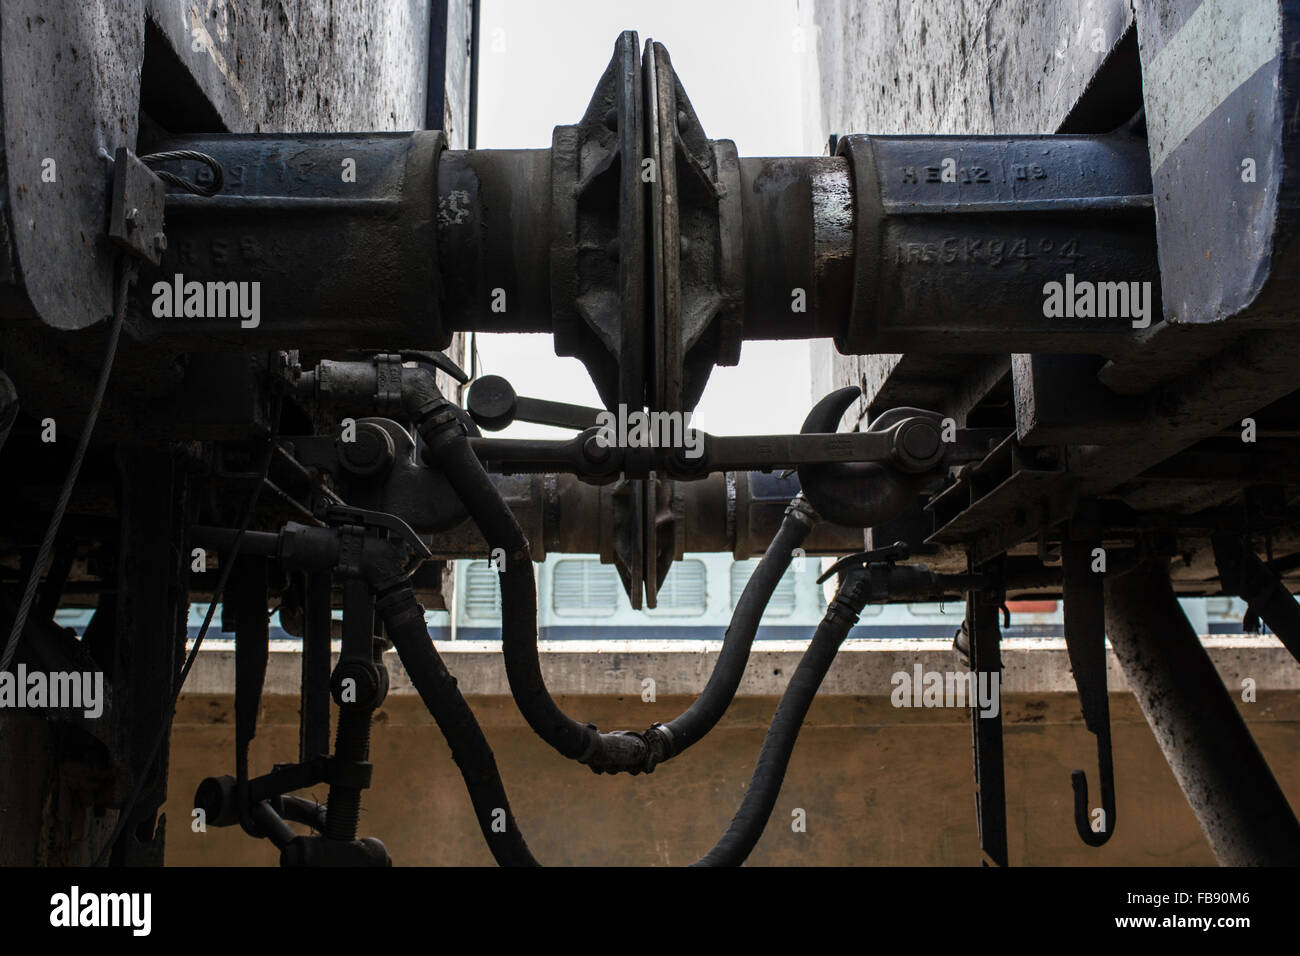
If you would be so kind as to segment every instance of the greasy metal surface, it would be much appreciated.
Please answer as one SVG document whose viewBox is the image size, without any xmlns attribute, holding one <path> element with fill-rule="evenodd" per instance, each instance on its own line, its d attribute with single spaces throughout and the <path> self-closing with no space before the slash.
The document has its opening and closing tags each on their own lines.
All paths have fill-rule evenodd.
<svg viewBox="0 0 1300 956">
<path fill-rule="evenodd" d="M 744 231 L 744 338 L 749 339 L 775 339 L 836 336 L 850 307 L 854 245 L 854 218 L 853 185 L 848 161 L 842 157 L 812 158 L 743 158 L 739 161 Z M 795 312 L 792 297 L 796 288 L 806 293 L 802 311 Z"/>
<path fill-rule="evenodd" d="M 944 459 L 948 449 L 941 441 L 936 416 L 918 409 L 895 409 L 874 420 L 861 437 L 891 434 L 894 460 L 861 456 L 858 461 L 818 462 L 804 456 L 798 470 L 800 483 L 809 502 L 822 517 L 841 524 L 866 528 L 894 519 L 916 500 L 923 488 L 942 476 Z M 801 427 L 804 433 L 833 433 L 847 408 L 860 397 L 858 390 L 850 386 L 826 396 L 811 410 Z M 922 432 L 927 465 L 919 468 L 900 468 L 898 448 L 903 438 L 915 432 L 906 429 Z"/>
<path fill-rule="evenodd" d="M 463 330 L 547 332 L 553 325 L 551 248 L 547 240 L 552 227 L 552 153 L 548 150 L 447 150 L 438 165 L 437 230 L 437 261 L 441 278 L 442 311 L 448 326 Z"/>
<path fill-rule="evenodd" d="M 762 554 L 774 536 L 788 503 L 800 489 L 796 479 L 750 471 L 683 483 L 660 482 L 655 514 L 661 523 L 671 515 L 674 534 L 660 542 L 660 555 L 670 548 L 675 559 L 689 552 L 730 552 L 738 561 Z M 570 475 L 518 475 L 493 479 L 527 534 L 534 560 L 541 561 L 550 553 L 603 554 L 613 559 L 616 531 L 611 498 L 629 493 L 617 485 L 590 485 Z M 449 558 L 482 558 L 489 550 L 477 528 L 467 521 L 432 535 L 431 550 Z M 840 554 L 861 548 L 863 531 L 824 521 L 817 524 L 802 546 L 810 556 Z"/>
<path fill-rule="evenodd" d="M 356 420 L 356 441 L 342 442 L 339 436 L 288 439 L 287 446 L 303 465 L 332 473 L 344 498 L 352 506 L 401 516 L 405 522 L 420 533 L 445 531 L 461 523 L 467 515 L 443 473 L 416 462 L 412 436 L 397 423 L 385 418 L 364 418 Z"/>
<path fill-rule="evenodd" d="M 352 196 L 334 181 L 345 154 L 293 145 L 320 169 L 297 166 L 284 150 L 260 154 L 253 173 L 209 206 L 177 196 L 167 212 L 196 222 L 170 268 L 202 279 L 263 281 L 265 322 L 252 329 L 182 321 L 160 332 L 146 279 L 133 329 L 162 348 L 126 357 L 123 379 L 135 396 L 152 400 L 222 347 L 242 357 L 273 344 L 307 349 L 438 344 L 455 328 L 549 328 L 556 310 L 572 308 L 568 333 L 557 318 L 553 330 L 603 378 L 602 399 L 688 408 L 709 369 L 738 345 L 738 326 L 713 323 L 727 308 L 741 238 L 757 237 L 752 278 L 764 295 L 793 285 L 809 290 L 812 312 L 755 315 L 754 331 L 803 338 L 832 331 L 845 349 L 955 352 L 1100 354 L 1112 360 L 1099 374 L 1139 395 L 1161 379 L 1170 385 L 1143 402 L 1116 403 L 1089 378 L 1098 360 L 1085 357 L 1070 377 L 1016 378 L 1024 362 L 954 363 L 955 386 L 936 401 L 1012 431 L 1020 422 L 1014 402 L 1028 394 L 1037 417 L 1018 432 L 1025 439 L 1075 445 L 1040 457 L 1009 440 L 935 504 L 947 526 L 933 540 L 967 548 L 976 566 L 1067 517 L 1076 487 L 1103 494 L 1291 389 L 1296 344 L 1272 332 L 1251 333 L 1198 368 L 1185 348 L 1166 365 L 1151 345 L 1169 335 L 1045 318 L 1040 287 L 1069 273 L 1080 279 L 1155 281 L 1154 228 L 1144 175 L 1149 152 L 1135 132 L 1090 138 L 928 139 L 841 138 L 852 159 L 753 161 L 750 178 L 737 166 L 741 211 L 754 210 L 754 222 L 725 221 L 738 196 L 721 174 L 735 153 L 703 138 L 660 46 L 648 50 L 652 86 L 636 91 L 636 44 L 625 37 L 590 109 L 562 184 L 561 132 L 553 152 L 448 155 L 440 183 L 437 139 L 418 136 L 389 152 L 377 136 L 365 137 L 377 165 L 362 163 Z M 595 515 L 625 514 L 612 528 L 593 520 L 598 548 L 644 582 L 650 604 L 659 572 L 693 532 L 679 518 L 680 487 L 650 479 L 595 490 Z M 341 453 L 360 504 L 414 514 L 429 497 L 420 474 L 404 493 L 365 495 L 364 484 L 387 467 L 381 441 L 359 456 Z M 738 483 L 722 478 L 698 510 L 723 546 L 744 548 Z M 224 7 L 209 7 L 201 29 L 222 43 L 203 49 L 239 96 L 238 34 Z M 258 354 L 235 372 L 247 402 L 230 402 L 225 428 L 253 431 L 267 392 Z M 224 509 L 241 467 L 227 446 L 188 449 L 195 474 L 215 474 L 215 506 Z M 546 523 L 558 510 L 542 478 L 514 483 L 543 539 L 588 533 Z M 258 517 L 273 523 L 323 491 L 309 475 Z M 817 457 L 810 444 L 759 442 L 755 464 Z M 632 162 L 646 129 L 654 130 L 660 178 L 646 185 Z M 209 395 L 194 404 L 167 403 L 177 427 L 221 400 Z M 1005 3 L 983 13 L 985 53 L 993 30 L 1019 4 Z M 1058 87 L 1084 97 L 1091 76 L 1051 73 Z M 13 29 L 0 18 L 0 49 L 8 93 Z M 175 567 L 142 593 L 141 606 L 179 579 Z M 981 815 L 988 844 L 1006 830 L 992 808 Z M 653 197 L 659 228 L 649 234 L 636 209 Z M 1109 26 L 1128 21 L 1112 3 L 1091 8 Z M 1126 370 L 1155 357 L 1163 370 L 1128 381 Z M 1292 310 L 1287 286 L 1270 289 L 1274 313 Z M 658 291 L 647 304 L 644 267 L 655 260 Z M 1070 69 L 1090 61 L 1077 43 L 1065 43 Z M 1162 525 L 1162 546 L 1175 551 L 1188 540 Z M 618 108 L 593 113 L 608 84 Z M 722 464 L 752 463 L 733 442 Z M 627 122 L 649 94 L 653 117 Z M 320 417 L 311 402 L 289 411 L 299 418 Z M 791 254 L 783 265 L 776 254 L 782 229 Z M 490 299 L 500 287 L 510 304 L 498 313 Z M 17 315 L 25 308 L 12 295 L 0 312 Z M 239 145 L 225 155 L 232 172 L 240 165 Z M 934 148 L 955 146 L 955 155 L 934 161 Z M 271 355 L 272 372 L 298 358 Z M 198 108 L 185 114 L 206 125 L 211 118 Z M 144 38 L 173 35 L 146 25 Z M 501 262 L 504 287 L 489 281 Z M 956 179 L 941 177 L 950 157 Z M 703 194 L 685 202 L 693 181 Z M 1210 513 L 1197 530 L 1224 517 Z M 714 160 L 720 173 L 699 175 Z"/>
<path fill-rule="evenodd" d="M 1070 132 L 1105 133 L 1129 119 L 1141 104 L 1141 77 L 1130 67 L 1120 67 L 1118 82 L 1111 82 L 1126 36 L 1132 44 L 1133 8 L 1127 0 L 1005 0 L 984 4 L 861 4 L 843 0 L 815 0 L 800 27 L 808 37 L 816 36 L 816 59 L 809 67 L 804 109 L 815 117 L 804 137 L 816 149 L 833 133 L 977 135 Z M 897 403 L 942 409 L 954 401 L 954 389 L 975 363 L 949 359 L 937 370 L 930 355 L 889 353 L 838 357 L 829 343 L 813 345 L 815 393 L 854 383 L 866 386 L 869 407 L 881 409 Z M 1098 85 L 1108 91 L 1101 110 L 1089 110 L 1091 122 L 1082 128 L 1070 122 Z"/>
<path fill-rule="evenodd" d="M 438 158 L 446 140 L 439 131 L 404 134 L 303 134 L 295 137 L 208 135 L 168 140 L 164 148 L 197 150 L 215 156 L 226 172 L 222 191 L 210 198 L 167 193 L 168 246 L 159 269 L 143 271 L 137 291 L 137 331 L 143 338 L 161 340 L 178 349 L 290 347 L 305 341 L 320 347 L 354 348 L 396 339 L 404 347 L 445 349 L 451 339 L 440 320 L 434 206 Z M 246 319 L 241 315 L 158 315 L 158 297 L 178 282 L 240 282 L 240 293 L 258 283 L 261 315 Z M 200 175 L 198 162 L 176 164 L 189 179 Z"/>
<path fill-rule="evenodd" d="M 598 426 L 599 410 L 572 404 L 518 396 L 508 381 L 497 374 L 477 377 L 465 395 L 465 409 L 480 427 L 492 431 L 502 430 L 515 420 L 581 430 Z"/>
<path fill-rule="evenodd" d="M 1093 317 L 1049 316 L 1045 307 L 1046 283 L 1149 283 L 1149 323 L 1159 316 L 1154 224 L 1144 141 L 1126 132 L 1104 137 L 842 137 L 838 151 L 852 163 L 856 208 L 852 312 L 835 336 L 840 352 L 1109 352 L 1125 350 L 1135 331 L 1128 314 Z"/>
<path fill-rule="evenodd" d="M 828 0 L 815 7 L 820 33 L 822 132 L 1014 133 L 1033 129 L 1101 133 L 1123 124 L 1145 93 L 1148 168 L 1156 162 L 1154 190 L 1165 317 L 1148 330 L 1131 332 L 1134 348 L 1118 343 L 1105 364 L 1094 356 L 1113 347 L 1079 341 L 1081 355 L 1055 361 L 1055 347 L 1026 334 L 1005 347 L 1013 378 L 998 380 L 958 356 L 936 355 L 925 340 L 906 343 L 909 353 L 840 358 L 823 372 L 825 385 L 862 382 L 874 411 L 907 401 L 1016 427 L 1022 440 L 1053 451 L 1086 492 L 1118 493 L 1155 520 L 1162 509 L 1184 513 L 1230 505 L 1243 485 L 1284 474 L 1286 465 L 1262 445 L 1241 445 L 1228 467 L 1171 470 L 1160 464 L 1181 453 L 1207 458 L 1196 443 L 1229 430 L 1294 389 L 1295 340 L 1288 333 L 1239 333 L 1244 327 L 1289 323 L 1295 300 L 1289 265 L 1294 165 L 1284 162 L 1295 126 L 1290 35 L 1297 21 L 1294 4 L 1241 5 L 1154 0 L 1129 4 L 1067 4 L 1051 8 L 1008 0 L 984 10 L 867 10 Z M 970 513 L 990 553 L 1069 513 L 1068 485 L 1045 478 L 1022 492 L 1000 529 L 991 514 Z M 1190 566 L 1174 569 L 1180 588 L 1214 589 L 1213 568 L 1202 539 L 1182 542 Z M 940 561 L 956 565 L 962 556 L 945 547 Z M 1016 300 L 1021 305 L 1041 302 L 1041 294 Z M 1006 407 L 1007 384 L 1014 385 L 1013 406 Z M 1142 73 L 1134 69 L 1140 38 Z M 962 334 L 962 348 L 979 338 Z M 1114 104 L 1108 115 L 1100 91 Z"/>
<path fill-rule="evenodd" d="M 217 0 L 199 5 L 163 0 L 123 0 L 110 4 L 13 0 L 0 9 L 0 75 L 4 149 L 0 182 L 0 310 L 6 321 L 33 313 L 46 325 L 62 329 L 85 328 L 103 319 L 111 309 L 112 247 L 103 233 L 108 196 L 89 184 L 107 183 L 108 165 L 99 152 L 135 145 L 141 101 L 166 127 L 208 117 L 207 130 L 408 129 L 422 125 L 429 0 L 406 0 L 388 5 L 352 1 L 324 6 L 300 0 L 280 4 L 272 15 L 253 0 Z M 448 57 L 448 74 L 467 81 L 464 55 Z M 461 96 L 447 110 L 461 134 Z M 446 18 L 446 3 L 432 0 Z"/>
</svg>

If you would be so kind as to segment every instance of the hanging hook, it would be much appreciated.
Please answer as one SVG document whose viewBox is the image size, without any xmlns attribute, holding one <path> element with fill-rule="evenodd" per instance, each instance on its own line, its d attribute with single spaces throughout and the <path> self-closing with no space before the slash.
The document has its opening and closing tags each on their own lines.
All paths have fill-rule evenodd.
<svg viewBox="0 0 1300 956">
<path fill-rule="evenodd" d="M 1108 718 L 1106 724 L 1096 733 L 1101 795 L 1100 819 L 1101 829 L 1093 830 L 1087 776 L 1083 770 L 1071 771 L 1071 781 L 1074 797 L 1074 817 L 1076 829 L 1083 842 L 1089 846 L 1098 847 L 1106 843 L 1113 833 L 1116 814 L 1112 755 Z"/>
<path fill-rule="evenodd" d="M 1107 843 L 1114 831 L 1116 820 L 1115 792 L 1106 675 L 1104 592 L 1104 572 L 1092 571 L 1093 550 L 1101 546 L 1100 539 L 1080 522 L 1071 521 L 1062 545 L 1065 638 L 1086 728 L 1096 736 L 1100 783 L 1100 809 L 1094 810 L 1090 807 L 1087 777 L 1083 770 L 1072 770 L 1071 781 L 1074 797 L 1074 819 L 1077 832 L 1086 845 L 1097 847 Z"/>
</svg>

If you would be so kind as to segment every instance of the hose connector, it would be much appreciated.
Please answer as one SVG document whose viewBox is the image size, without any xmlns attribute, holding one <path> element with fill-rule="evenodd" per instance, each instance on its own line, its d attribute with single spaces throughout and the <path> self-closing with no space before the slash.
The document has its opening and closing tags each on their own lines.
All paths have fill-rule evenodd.
<svg viewBox="0 0 1300 956">
<path fill-rule="evenodd" d="M 815 509 L 800 490 L 791 500 L 785 510 L 784 514 L 798 521 L 811 530 L 821 519 Z"/>
<path fill-rule="evenodd" d="M 598 732 L 595 750 L 579 758 L 579 762 L 586 764 L 595 774 L 627 772 L 633 776 L 652 772 L 660 760 L 644 734 L 632 731 L 614 731 L 605 733 Z M 594 730 L 594 725 L 587 725 Z"/>
<path fill-rule="evenodd" d="M 828 605 L 825 615 L 826 620 L 847 624 L 848 629 L 856 624 L 862 611 L 872 596 L 872 591 L 869 568 L 863 567 L 845 569 L 841 574 L 836 593 Z"/>
</svg>

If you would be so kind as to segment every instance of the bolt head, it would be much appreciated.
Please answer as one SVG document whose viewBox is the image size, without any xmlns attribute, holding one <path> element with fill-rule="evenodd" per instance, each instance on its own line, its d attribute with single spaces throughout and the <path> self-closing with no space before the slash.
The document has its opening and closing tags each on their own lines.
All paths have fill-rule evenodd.
<svg viewBox="0 0 1300 956">
<path fill-rule="evenodd" d="M 331 676 L 331 693 L 336 703 L 342 706 L 353 706 L 362 708 L 375 706 L 381 699 L 381 681 L 374 665 L 366 662 L 343 660 L 337 665 Z M 351 680 L 351 684 L 345 699 L 344 680 Z"/>
<path fill-rule="evenodd" d="M 593 435 L 583 443 L 583 453 L 588 460 L 597 464 L 602 464 L 610 459 L 612 452 L 611 448 L 601 442 L 597 436 Z"/>
<path fill-rule="evenodd" d="M 897 450 L 904 464 L 908 466 L 924 468 L 934 463 L 941 454 L 943 445 L 940 433 L 936 425 L 928 420 L 918 420 L 906 423 L 897 437 Z"/>
</svg>

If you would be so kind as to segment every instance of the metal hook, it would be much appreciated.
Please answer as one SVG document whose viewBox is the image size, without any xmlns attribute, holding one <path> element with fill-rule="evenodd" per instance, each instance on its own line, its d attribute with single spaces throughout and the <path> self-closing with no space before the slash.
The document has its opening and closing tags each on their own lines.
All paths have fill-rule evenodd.
<svg viewBox="0 0 1300 956">
<path fill-rule="evenodd" d="M 938 413 L 903 406 L 882 412 L 865 430 L 880 433 L 896 426 L 917 428 L 921 461 L 912 463 L 918 471 L 911 470 L 901 462 L 842 462 L 800 465 L 797 470 L 803 494 L 825 520 L 851 527 L 871 527 L 883 524 L 896 517 L 915 501 L 921 484 L 929 477 L 939 473 L 948 454 L 949 446 L 939 443 Z M 850 386 L 832 392 L 820 400 L 808 414 L 801 429 L 802 434 L 833 433 L 847 410 L 863 396 L 860 387 Z M 924 420 L 910 427 L 905 421 L 911 417 Z M 933 436 L 934 444 L 928 446 L 924 438 Z M 944 456 L 935 457 L 941 447 Z"/>
<path fill-rule="evenodd" d="M 1101 795 L 1102 829 L 1098 831 L 1092 830 L 1087 776 L 1083 770 L 1071 771 L 1071 781 L 1074 797 L 1074 819 L 1077 832 L 1085 844 L 1095 847 L 1105 844 L 1113 834 L 1116 814 L 1112 754 L 1108 720 L 1106 725 L 1096 733 Z"/>
<path fill-rule="evenodd" d="M 1092 826 L 1087 777 L 1083 770 L 1072 770 L 1071 781 L 1074 797 L 1074 819 L 1077 832 L 1086 845 L 1097 847 L 1107 843 L 1114 831 L 1116 820 L 1115 792 L 1106 677 L 1104 596 L 1103 575 L 1091 570 L 1091 553 L 1101 543 L 1091 537 L 1077 534 L 1070 528 L 1062 544 L 1064 613 L 1066 642 L 1086 728 L 1096 736 L 1100 783 L 1101 829 Z"/>
</svg>

